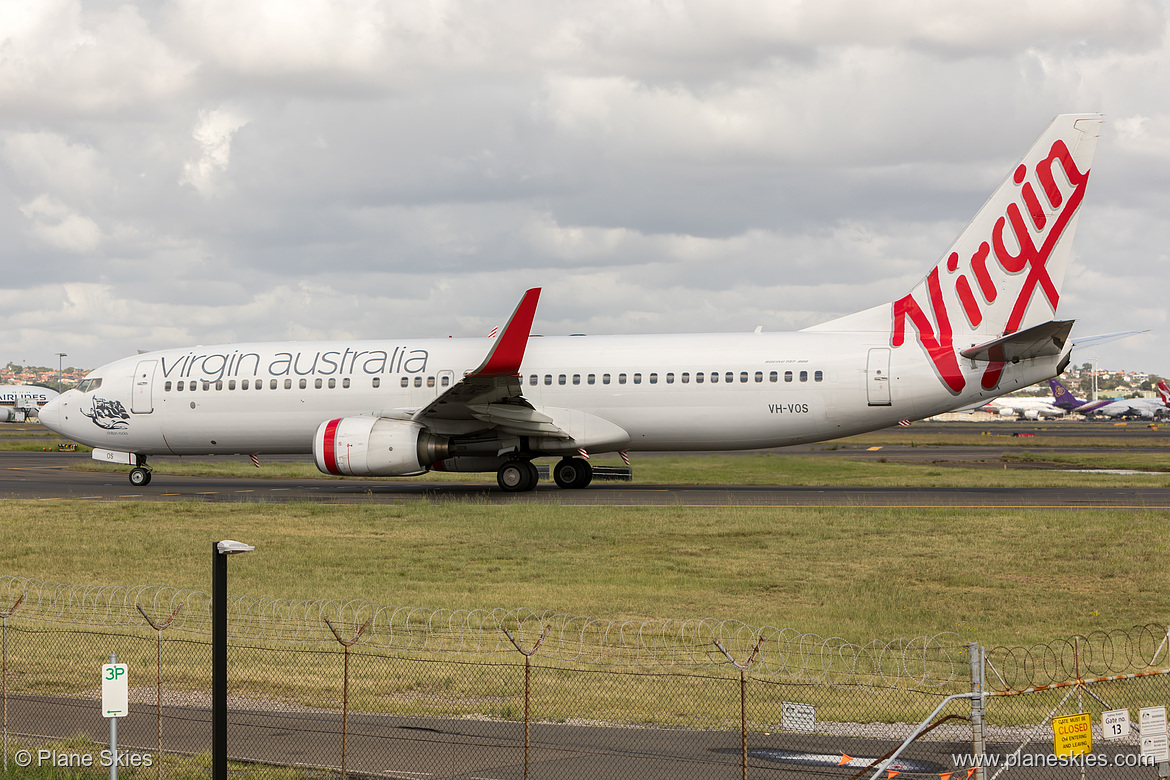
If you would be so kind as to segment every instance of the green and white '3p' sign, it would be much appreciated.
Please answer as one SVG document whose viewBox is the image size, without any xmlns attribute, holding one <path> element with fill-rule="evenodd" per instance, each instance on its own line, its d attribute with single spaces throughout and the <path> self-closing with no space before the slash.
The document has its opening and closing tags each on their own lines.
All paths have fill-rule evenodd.
<svg viewBox="0 0 1170 780">
<path fill-rule="evenodd" d="M 102 709 L 104 717 L 122 717 L 128 715 L 128 677 L 126 664 L 104 664 L 102 668 Z"/>
</svg>

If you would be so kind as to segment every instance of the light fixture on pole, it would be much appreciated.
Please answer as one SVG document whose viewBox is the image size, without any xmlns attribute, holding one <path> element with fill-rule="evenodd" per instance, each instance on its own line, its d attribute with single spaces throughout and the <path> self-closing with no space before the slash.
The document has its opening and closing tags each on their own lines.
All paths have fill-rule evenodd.
<svg viewBox="0 0 1170 780">
<path fill-rule="evenodd" d="M 213 755 L 212 780 L 227 780 L 227 738 L 226 722 L 227 706 L 227 556 L 254 550 L 253 546 L 232 540 L 213 541 L 212 599 L 213 619 L 212 633 L 213 645 L 213 714 Z"/>
<path fill-rule="evenodd" d="M 58 384 L 58 393 L 62 392 L 63 359 L 68 353 L 55 353 L 59 359 Z"/>
</svg>

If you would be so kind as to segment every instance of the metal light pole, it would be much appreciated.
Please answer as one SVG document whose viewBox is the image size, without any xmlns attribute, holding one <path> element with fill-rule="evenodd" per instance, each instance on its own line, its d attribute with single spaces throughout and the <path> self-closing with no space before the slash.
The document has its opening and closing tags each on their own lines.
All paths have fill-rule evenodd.
<svg viewBox="0 0 1170 780">
<path fill-rule="evenodd" d="M 227 780 L 227 731 L 226 727 L 227 709 L 227 555 L 252 551 L 255 547 L 232 540 L 213 541 L 212 597 L 213 621 L 212 631 L 213 669 L 213 711 L 212 715 L 213 735 L 212 755 L 213 761 L 212 780 Z"/>
<path fill-rule="evenodd" d="M 55 353 L 59 359 L 58 384 L 58 393 L 62 392 L 63 359 L 68 353 Z"/>
</svg>

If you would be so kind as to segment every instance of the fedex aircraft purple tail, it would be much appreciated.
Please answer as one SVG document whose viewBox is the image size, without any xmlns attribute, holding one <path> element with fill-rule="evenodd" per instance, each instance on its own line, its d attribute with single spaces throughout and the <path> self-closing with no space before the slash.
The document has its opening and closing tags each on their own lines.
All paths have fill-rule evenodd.
<svg viewBox="0 0 1170 780">
<path fill-rule="evenodd" d="M 304 453 L 313 457 L 321 471 L 340 476 L 408 476 L 433 470 L 495 472 L 501 489 L 520 492 L 537 486 L 536 458 L 557 458 L 551 474 L 561 488 L 582 488 L 591 482 L 590 454 L 611 452 L 760 449 L 838 438 L 963 408 L 1058 375 L 1070 359 L 1072 322 L 1055 318 L 1101 121 L 1096 113 L 1058 116 L 919 283 L 896 300 L 794 333 L 764 333 L 531 337 L 540 289 L 530 289 L 495 339 L 388 338 L 364 341 L 247 343 L 167 350 L 136 355 L 101 367 L 40 411 L 45 426 L 92 448 L 96 460 L 129 465 L 132 484 L 149 484 L 152 455 Z"/>
</svg>

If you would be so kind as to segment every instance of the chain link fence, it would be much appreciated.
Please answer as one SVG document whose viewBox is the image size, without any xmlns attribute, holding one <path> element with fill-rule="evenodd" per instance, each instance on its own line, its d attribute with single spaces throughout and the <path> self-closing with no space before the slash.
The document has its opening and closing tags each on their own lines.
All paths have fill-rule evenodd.
<svg viewBox="0 0 1170 780">
<path fill-rule="evenodd" d="M 953 634 L 864 644 L 730 621 L 610 621 L 522 610 L 417 610 L 341 601 L 300 602 L 229 597 L 228 753 L 233 773 L 285 778 L 336 776 L 411 778 L 706 778 L 857 777 L 1022 778 L 1081 777 L 1081 767 L 1036 765 L 1053 751 L 1052 718 L 1087 711 L 1094 725 L 1093 751 L 1118 760 L 1083 776 L 1155 778 L 1157 768 L 1135 765 L 1141 746 L 1135 727 L 1124 739 L 1104 741 L 1100 713 L 1166 703 L 1166 629 L 1150 626 L 1028 648 L 982 648 Z M 130 668 L 130 714 L 118 723 L 119 748 L 141 759 L 132 777 L 181 777 L 210 775 L 212 663 L 210 597 L 202 592 L 159 588 L 78 587 L 0 576 L 0 614 L 3 618 L 3 700 L 6 773 L 18 756 L 36 763 L 44 753 L 67 757 L 106 749 L 109 727 L 100 710 L 100 668 L 112 653 Z"/>
</svg>

